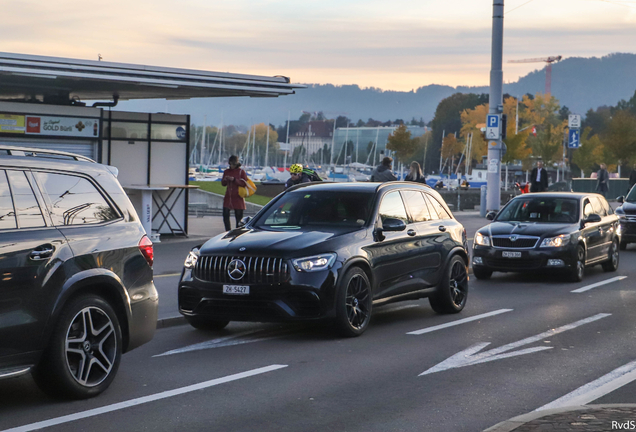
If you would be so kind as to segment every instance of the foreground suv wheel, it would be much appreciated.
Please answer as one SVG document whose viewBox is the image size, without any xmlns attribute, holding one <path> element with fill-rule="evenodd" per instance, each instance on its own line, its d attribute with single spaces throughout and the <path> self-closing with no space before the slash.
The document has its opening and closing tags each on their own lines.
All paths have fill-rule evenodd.
<svg viewBox="0 0 636 432">
<path fill-rule="evenodd" d="M 429 297 L 429 301 L 433 310 L 438 313 L 458 313 L 465 307 L 468 291 L 468 276 L 465 262 L 458 254 L 451 258 L 444 271 L 444 275 L 436 293 Z"/>
<path fill-rule="evenodd" d="M 200 330 L 212 331 L 216 331 L 224 329 L 230 322 L 226 320 L 216 320 L 207 318 L 199 317 L 186 316 L 186 321 L 193 327 Z"/>
<path fill-rule="evenodd" d="M 341 281 L 338 288 L 336 300 L 336 323 L 339 331 L 343 336 L 350 337 L 360 336 L 367 328 L 371 317 L 372 307 L 372 299 L 370 283 L 366 274 L 362 269 L 355 267 L 347 271 Z"/>
<path fill-rule="evenodd" d="M 115 376 L 121 359 L 122 345 L 121 329 L 118 318 L 110 305 L 100 297 L 90 295 L 73 299 L 61 312 L 41 361 L 34 371 L 34 378 L 39 387 L 51 396 L 81 399 L 97 396 L 109 387 Z"/>
</svg>

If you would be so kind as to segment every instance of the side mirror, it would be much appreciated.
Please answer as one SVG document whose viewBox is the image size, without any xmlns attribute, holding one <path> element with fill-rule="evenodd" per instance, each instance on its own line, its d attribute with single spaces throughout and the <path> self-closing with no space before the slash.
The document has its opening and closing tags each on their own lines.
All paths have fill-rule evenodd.
<svg viewBox="0 0 636 432">
<path fill-rule="evenodd" d="M 624 202 L 624 196 L 620 196 L 616 198 L 616 201 L 621 204 L 625 203 Z"/>
<path fill-rule="evenodd" d="M 382 230 L 385 231 L 403 231 L 406 229 L 406 225 L 404 221 L 400 219 L 394 218 L 386 218 L 382 223 Z"/>
<path fill-rule="evenodd" d="M 583 219 L 582 224 L 582 226 L 584 226 L 589 223 L 600 223 L 602 220 L 601 216 L 597 214 L 591 214 L 585 219 Z"/>
<path fill-rule="evenodd" d="M 486 214 L 486 219 L 490 221 L 494 220 L 497 214 L 497 212 L 495 211 L 491 211 Z"/>
<path fill-rule="evenodd" d="M 245 216 L 247 217 L 243 217 L 237 225 L 237 228 L 239 228 L 244 226 L 253 218 L 250 216 Z"/>
</svg>

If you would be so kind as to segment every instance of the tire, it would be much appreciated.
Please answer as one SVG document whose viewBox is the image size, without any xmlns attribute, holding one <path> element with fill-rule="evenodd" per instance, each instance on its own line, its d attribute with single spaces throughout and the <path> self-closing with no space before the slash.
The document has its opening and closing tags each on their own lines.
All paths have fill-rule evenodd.
<svg viewBox="0 0 636 432">
<path fill-rule="evenodd" d="M 72 300 L 62 311 L 52 333 L 51 338 L 40 362 L 35 369 L 33 375 L 37 384 L 43 391 L 51 396 L 73 399 L 87 399 L 98 395 L 108 388 L 114 379 L 120 363 L 122 350 L 122 339 L 120 323 L 112 307 L 103 299 L 94 295 L 85 295 Z"/>
<path fill-rule="evenodd" d="M 620 244 L 619 248 L 621 251 L 625 251 L 627 248 L 628 243 L 626 242 L 621 241 Z"/>
<path fill-rule="evenodd" d="M 492 275 L 493 271 L 487 268 L 481 267 L 473 267 L 473 273 L 476 278 L 481 280 L 485 280 L 489 279 Z"/>
<path fill-rule="evenodd" d="M 218 331 L 224 329 L 230 322 L 226 320 L 218 320 L 200 317 L 199 316 L 195 317 L 190 316 L 186 316 L 186 321 L 193 327 L 199 330 L 210 331 Z"/>
<path fill-rule="evenodd" d="M 608 261 L 602 263 L 602 267 L 605 272 L 613 272 L 618 269 L 619 261 L 619 243 L 617 239 L 614 239 L 608 253 Z"/>
<path fill-rule="evenodd" d="M 371 285 L 365 272 L 360 267 L 352 267 L 346 272 L 338 285 L 336 297 L 336 318 L 335 323 L 338 331 L 342 336 L 349 337 L 356 337 L 364 333 L 370 322 L 372 310 L 372 298 Z"/>
<path fill-rule="evenodd" d="M 578 244 L 576 251 L 576 259 L 575 266 L 570 272 L 568 276 L 571 282 L 578 282 L 582 281 L 584 276 L 585 262 L 585 251 L 582 245 Z"/>
<path fill-rule="evenodd" d="M 466 265 L 464 261 L 458 254 L 451 258 L 446 267 L 441 281 L 436 293 L 429 297 L 429 301 L 432 308 L 437 313 L 445 314 L 458 313 L 463 309 L 466 303 L 468 292 L 468 277 Z"/>
</svg>

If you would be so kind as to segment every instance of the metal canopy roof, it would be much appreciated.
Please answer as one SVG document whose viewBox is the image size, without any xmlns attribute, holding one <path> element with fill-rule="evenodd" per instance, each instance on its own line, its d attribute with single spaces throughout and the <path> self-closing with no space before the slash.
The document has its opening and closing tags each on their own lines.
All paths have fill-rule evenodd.
<svg viewBox="0 0 636 432">
<path fill-rule="evenodd" d="M 120 63 L 5 53 L 0 52 L 0 99 L 4 100 L 15 99 L 20 100 L 57 98 L 62 102 L 69 99 L 92 100 L 109 100 L 117 98 L 121 100 L 162 98 L 171 99 L 185 99 L 199 97 L 243 96 L 258 97 L 275 97 L 294 93 L 294 89 L 306 86 L 291 84 L 289 78 L 280 76 L 272 77 L 137 65 Z"/>
</svg>

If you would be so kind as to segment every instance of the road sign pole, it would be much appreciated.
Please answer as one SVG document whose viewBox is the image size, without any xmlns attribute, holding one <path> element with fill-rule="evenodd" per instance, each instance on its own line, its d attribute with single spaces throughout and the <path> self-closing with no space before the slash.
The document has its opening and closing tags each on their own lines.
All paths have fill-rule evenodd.
<svg viewBox="0 0 636 432">
<path fill-rule="evenodd" d="M 503 111 L 503 74 L 502 67 L 503 45 L 503 26 L 504 0 L 493 0 L 492 42 L 490 82 L 489 113 L 500 115 Z M 500 200 L 501 174 L 500 169 L 502 142 L 500 132 L 496 139 L 488 140 L 488 147 L 487 200 L 487 211 L 493 210 L 498 211 L 500 207 Z"/>
</svg>

